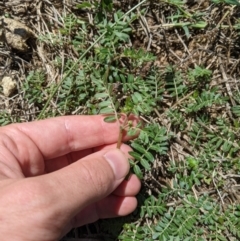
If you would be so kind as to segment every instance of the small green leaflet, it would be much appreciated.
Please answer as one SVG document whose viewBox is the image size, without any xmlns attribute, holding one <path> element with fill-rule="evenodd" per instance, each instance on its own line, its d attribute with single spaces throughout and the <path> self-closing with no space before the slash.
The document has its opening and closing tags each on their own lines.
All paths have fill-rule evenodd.
<svg viewBox="0 0 240 241">
<path fill-rule="evenodd" d="M 135 136 L 137 134 L 138 130 L 135 128 L 130 128 L 127 133 L 128 136 Z"/>
<path fill-rule="evenodd" d="M 96 95 L 95 93 L 95 98 L 99 99 L 104 98 L 106 98 L 110 96 L 106 93 L 97 93 Z"/>
<path fill-rule="evenodd" d="M 147 159 L 146 161 L 143 157 L 140 161 L 141 165 L 147 170 L 149 170 L 147 171 L 151 170 L 151 167 L 147 161 Z"/>
<path fill-rule="evenodd" d="M 88 2 L 82 2 L 84 3 L 79 4 L 78 3 L 76 7 L 79 9 L 91 8 L 92 6 L 93 5 Z"/>
<path fill-rule="evenodd" d="M 141 160 L 142 157 L 139 153 L 135 152 L 131 151 L 133 152 L 129 152 L 129 154 L 137 160 Z"/>
<path fill-rule="evenodd" d="M 138 165 L 134 165 L 133 168 L 134 173 L 135 173 L 140 180 L 141 178 L 142 180 L 143 176 L 142 172 L 139 166 Z"/>
<path fill-rule="evenodd" d="M 136 149 L 138 151 L 143 154 L 145 154 L 145 152 L 146 152 L 144 147 L 143 147 L 137 143 L 132 143 L 132 147 Z"/>
<path fill-rule="evenodd" d="M 98 104 L 100 108 L 101 107 L 107 107 L 111 106 L 111 101 L 107 100 L 108 101 L 103 101 Z"/>
<path fill-rule="evenodd" d="M 100 110 L 101 115 L 102 114 L 112 114 L 113 113 L 113 109 L 109 107 L 107 107 Z"/>
<path fill-rule="evenodd" d="M 234 5 L 240 6 L 240 4 L 238 0 L 225 0 L 225 3 L 229 4 Z"/>
<path fill-rule="evenodd" d="M 212 2 L 216 4 L 225 3 L 227 4 L 240 6 L 240 4 L 238 0 L 212 0 Z"/>
<path fill-rule="evenodd" d="M 117 120 L 115 115 L 111 115 L 113 116 L 108 116 L 104 118 L 104 121 L 108 123 L 113 123 L 117 121 L 115 120 Z"/>
</svg>

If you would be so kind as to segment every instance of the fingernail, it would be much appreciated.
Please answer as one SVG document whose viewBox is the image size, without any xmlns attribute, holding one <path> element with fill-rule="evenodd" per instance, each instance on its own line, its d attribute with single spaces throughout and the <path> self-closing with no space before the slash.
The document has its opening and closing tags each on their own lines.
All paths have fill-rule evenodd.
<svg viewBox="0 0 240 241">
<path fill-rule="evenodd" d="M 105 158 L 112 168 L 116 180 L 122 179 L 126 176 L 128 172 L 130 167 L 129 168 L 129 163 L 127 159 L 123 153 L 120 150 L 116 149 L 115 150 L 111 150 L 107 152 L 104 156 L 104 158 Z"/>
</svg>

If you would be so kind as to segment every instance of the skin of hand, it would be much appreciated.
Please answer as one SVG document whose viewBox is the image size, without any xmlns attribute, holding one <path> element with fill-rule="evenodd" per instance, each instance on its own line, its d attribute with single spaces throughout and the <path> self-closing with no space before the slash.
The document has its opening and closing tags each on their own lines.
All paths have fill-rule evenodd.
<svg viewBox="0 0 240 241">
<path fill-rule="evenodd" d="M 140 191 L 140 182 L 134 174 L 126 181 L 125 177 L 129 171 L 128 153 L 132 149 L 127 145 L 123 144 L 120 150 L 116 149 L 116 144 L 118 137 L 119 123 L 104 123 L 104 116 L 66 116 L 28 123 L 14 124 L 0 128 L 0 228 L 1 240 L 30 241 L 57 241 L 73 228 L 96 221 L 101 218 L 109 218 L 126 215 L 134 211 L 137 205 L 135 195 Z M 125 135 L 124 141 L 131 139 Z"/>
</svg>

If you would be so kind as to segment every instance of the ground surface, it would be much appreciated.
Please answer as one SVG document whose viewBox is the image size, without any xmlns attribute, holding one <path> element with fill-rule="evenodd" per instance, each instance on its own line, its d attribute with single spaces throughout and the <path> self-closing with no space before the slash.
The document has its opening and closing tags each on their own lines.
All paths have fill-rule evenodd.
<svg viewBox="0 0 240 241">
<path fill-rule="evenodd" d="M 176 0 L 142 1 L 89 1 L 71 0 L 57 1 L 37 0 L 33 1 L 3 0 L 0 5 L 0 78 L 11 77 L 13 91 L 4 91 L 4 84 L 0 99 L 0 123 L 4 125 L 14 122 L 23 122 L 66 114 L 92 114 L 103 113 L 111 109 L 118 112 L 131 110 L 140 115 L 146 126 L 140 139 L 132 143 L 135 152 L 136 162 L 132 164 L 135 172 L 142 177 L 143 188 L 139 197 L 139 207 L 134 214 L 126 218 L 114 220 L 104 220 L 71 232 L 64 240 L 234 240 L 240 240 L 240 205 L 240 161 L 239 157 L 240 145 L 239 136 L 240 100 L 239 82 L 240 72 L 240 9 L 237 1 L 180 1 Z M 11 29 L 7 19 L 13 19 L 20 24 L 16 29 Z"/>
</svg>

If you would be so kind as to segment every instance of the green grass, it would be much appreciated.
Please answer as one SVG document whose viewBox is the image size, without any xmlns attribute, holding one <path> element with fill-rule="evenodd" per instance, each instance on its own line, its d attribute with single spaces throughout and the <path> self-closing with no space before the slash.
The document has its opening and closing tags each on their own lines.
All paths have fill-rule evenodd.
<svg viewBox="0 0 240 241">
<path fill-rule="evenodd" d="M 72 7 L 72 11 L 62 15 L 61 24 L 57 30 L 39 35 L 38 44 L 53 52 L 50 63 L 58 75 L 58 81 L 50 81 L 50 74 L 43 68 L 33 69 L 21 87 L 24 100 L 38 111 L 33 114 L 33 120 L 68 114 L 114 114 L 116 120 L 119 113 L 133 113 L 140 116 L 145 125 L 138 138 L 130 143 L 133 149 L 132 155 L 136 160 L 131 162 L 132 170 L 142 179 L 143 187 L 138 197 L 139 203 L 137 210 L 128 217 L 111 220 L 102 220 L 95 224 L 87 227 L 94 237 L 100 237 L 104 240 L 215 240 L 240 240 L 240 234 L 240 136 L 239 131 L 240 125 L 239 56 L 240 52 L 239 37 L 238 0 L 205 1 L 195 4 L 177 0 L 149 1 L 120 3 L 105 0 L 99 1 L 80 2 Z M 5 111 L 0 113 L 0 123 L 4 125 L 21 119 Z M 84 227 L 64 238 L 72 238 L 91 237 Z"/>
</svg>

